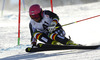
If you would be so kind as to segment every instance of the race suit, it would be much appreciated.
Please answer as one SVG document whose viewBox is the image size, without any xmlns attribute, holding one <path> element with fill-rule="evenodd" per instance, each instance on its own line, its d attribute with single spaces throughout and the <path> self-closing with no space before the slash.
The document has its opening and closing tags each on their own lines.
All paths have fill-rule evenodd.
<svg viewBox="0 0 100 60">
<path fill-rule="evenodd" d="M 64 31 L 59 23 L 59 17 L 54 13 L 50 11 L 46 10 L 47 11 L 43 11 L 43 17 L 41 21 L 39 22 L 37 22 L 32 19 L 31 20 L 29 24 L 29 26 L 31 34 L 31 42 L 34 44 L 36 44 L 37 39 L 38 40 L 43 42 L 47 44 L 51 44 L 53 40 L 55 40 L 63 44 L 67 44 L 66 43 L 69 39 L 68 40 L 65 36 L 65 31 Z M 51 24 L 51 22 L 55 22 L 56 23 L 56 27 L 59 27 L 55 29 L 52 33 L 48 31 L 48 28 Z"/>
</svg>

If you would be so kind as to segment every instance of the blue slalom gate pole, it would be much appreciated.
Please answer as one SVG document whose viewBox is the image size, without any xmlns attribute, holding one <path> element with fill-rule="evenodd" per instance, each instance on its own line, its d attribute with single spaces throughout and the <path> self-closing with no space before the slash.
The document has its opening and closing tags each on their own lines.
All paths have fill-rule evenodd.
<svg viewBox="0 0 100 60">
<path fill-rule="evenodd" d="M 2 8 L 1 12 L 1 16 L 3 16 L 3 12 L 5 3 L 5 0 L 3 0 Z"/>
<path fill-rule="evenodd" d="M 24 9 L 25 12 L 26 10 L 25 5 L 25 1 L 23 0 L 22 0 Z"/>
</svg>

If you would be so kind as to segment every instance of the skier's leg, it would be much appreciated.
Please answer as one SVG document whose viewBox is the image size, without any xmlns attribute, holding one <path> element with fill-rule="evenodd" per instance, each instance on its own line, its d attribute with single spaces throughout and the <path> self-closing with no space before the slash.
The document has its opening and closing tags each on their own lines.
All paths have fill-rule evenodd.
<svg viewBox="0 0 100 60">
<path fill-rule="evenodd" d="M 46 44 L 51 44 L 53 40 L 52 40 L 49 38 L 48 37 L 46 34 L 39 32 L 35 32 L 33 35 L 34 38 L 40 41 L 45 43 Z"/>
<path fill-rule="evenodd" d="M 48 37 L 53 40 L 57 41 L 65 45 L 68 40 L 69 42 L 69 39 L 65 37 L 65 32 L 61 26 L 62 25 L 58 24 L 56 25 L 60 27 L 58 28 L 54 31 L 52 33 L 48 33 Z"/>
<path fill-rule="evenodd" d="M 61 36 L 55 33 L 49 33 L 48 36 L 50 39 L 57 41 L 65 45 L 66 45 L 66 43 L 70 40 L 68 38 L 64 37 Z"/>
<path fill-rule="evenodd" d="M 75 43 L 71 40 L 65 37 L 63 37 L 55 33 L 52 33 L 47 36 L 51 37 L 49 38 L 55 41 L 57 41 L 65 45 L 79 45 Z"/>
<path fill-rule="evenodd" d="M 59 23 L 58 26 L 60 26 L 60 27 L 56 29 L 56 30 L 51 33 L 48 33 L 48 37 L 53 40 L 56 41 L 57 41 L 65 45 L 76 45 L 72 40 L 65 37 L 65 32 Z"/>
</svg>

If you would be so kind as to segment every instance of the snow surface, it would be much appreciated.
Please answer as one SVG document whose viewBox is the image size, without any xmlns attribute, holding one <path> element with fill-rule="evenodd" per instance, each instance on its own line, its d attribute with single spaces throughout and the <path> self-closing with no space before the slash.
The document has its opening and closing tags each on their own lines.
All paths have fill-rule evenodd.
<svg viewBox="0 0 100 60">
<path fill-rule="evenodd" d="M 27 53 L 25 52 L 25 48 L 31 46 L 30 43 L 30 39 L 29 24 L 30 18 L 28 12 L 22 12 L 21 15 L 21 33 L 20 44 L 18 47 L 17 43 L 18 37 L 18 12 L 14 12 L 4 11 L 4 16 L 2 17 L 0 17 L 0 60 L 100 60 L 100 49 L 92 50 L 66 50 L 52 51 L 48 51 L 32 53 Z M 63 27 L 66 32 L 66 37 L 70 35 L 75 43 L 77 43 L 85 45 L 100 45 L 100 27 L 99 29 L 100 23 L 100 17 L 95 17 L 97 18 L 90 19 L 86 21 L 81 22 L 66 26 Z M 60 18 L 60 23 L 63 25 L 68 23 L 77 21 L 83 19 L 98 15 L 100 15 L 100 2 L 96 2 L 98 3 L 93 3 L 81 5 L 70 5 L 64 6 L 54 7 L 54 12 L 58 14 Z M 49 9 L 50 11 L 50 8 L 42 8 L 45 9 Z"/>
</svg>

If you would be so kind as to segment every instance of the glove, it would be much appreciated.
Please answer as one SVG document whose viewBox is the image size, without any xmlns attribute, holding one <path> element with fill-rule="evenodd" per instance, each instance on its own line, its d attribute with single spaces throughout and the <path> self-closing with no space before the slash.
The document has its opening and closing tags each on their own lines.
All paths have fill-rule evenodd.
<svg viewBox="0 0 100 60">
<path fill-rule="evenodd" d="M 36 43 L 35 41 L 32 45 L 32 48 L 38 48 L 36 44 Z"/>
<path fill-rule="evenodd" d="M 32 43 L 32 48 L 37 48 L 36 43 L 36 39 L 34 38 L 32 38 L 31 45 Z"/>
<path fill-rule="evenodd" d="M 55 22 L 51 22 L 51 24 L 48 28 L 49 32 L 51 32 L 51 33 L 55 30 L 56 30 L 55 26 L 56 28 L 56 23 Z"/>
</svg>

